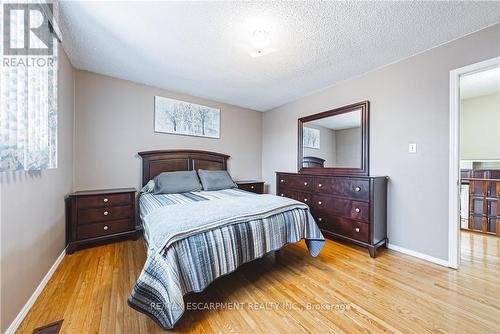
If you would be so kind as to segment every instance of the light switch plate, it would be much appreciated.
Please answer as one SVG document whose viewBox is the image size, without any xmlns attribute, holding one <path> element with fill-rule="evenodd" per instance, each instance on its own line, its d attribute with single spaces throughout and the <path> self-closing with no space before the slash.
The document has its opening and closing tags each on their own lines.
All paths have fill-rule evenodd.
<svg viewBox="0 0 500 334">
<path fill-rule="evenodd" d="M 408 152 L 411 153 L 416 153 L 417 151 L 417 144 L 415 143 L 410 143 L 408 147 Z"/>
</svg>

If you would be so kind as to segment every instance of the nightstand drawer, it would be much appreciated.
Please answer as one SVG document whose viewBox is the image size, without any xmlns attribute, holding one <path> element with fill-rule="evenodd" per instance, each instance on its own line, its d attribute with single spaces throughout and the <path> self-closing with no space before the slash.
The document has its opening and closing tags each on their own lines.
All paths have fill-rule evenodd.
<svg viewBox="0 0 500 334">
<path fill-rule="evenodd" d="M 91 208 L 104 207 L 124 205 L 130 204 L 131 200 L 131 194 L 111 194 L 107 195 L 103 195 L 93 196 L 79 197 L 77 200 L 77 205 L 79 209 Z"/>
<path fill-rule="evenodd" d="M 238 188 L 242 190 L 243 190 L 259 194 L 263 194 L 264 190 L 263 187 L 263 183 L 247 183 L 243 184 L 238 184 Z"/>
<path fill-rule="evenodd" d="M 123 206 L 106 207 L 95 209 L 82 209 L 78 210 L 78 224 L 85 224 L 111 220 L 122 219 L 131 217 L 132 211 L 130 204 Z"/>
<path fill-rule="evenodd" d="M 126 219 L 122 220 L 116 220 L 96 223 L 88 224 L 83 225 L 78 227 L 77 233 L 78 239 L 86 239 L 90 238 L 103 236 L 117 233 L 129 231 L 133 229 L 132 222 L 130 219 Z"/>
<path fill-rule="evenodd" d="M 263 194 L 264 192 L 264 183 L 263 181 L 255 180 L 242 180 L 238 181 L 235 181 L 236 184 L 238 188 L 245 191 L 252 192 L 258 194 Z"/>
</svg>

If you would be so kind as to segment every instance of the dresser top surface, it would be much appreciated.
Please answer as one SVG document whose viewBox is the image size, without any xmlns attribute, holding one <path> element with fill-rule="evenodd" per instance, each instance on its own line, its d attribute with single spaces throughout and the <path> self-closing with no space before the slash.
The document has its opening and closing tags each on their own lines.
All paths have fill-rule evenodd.
<svg viewBox="0 0 500 334">
<path fill-rule="evenodd" d="M 70 194 L 69 195 L 70 197 L 79 196 L 86 196 L 99 195 L 112 194 L 129 193 L 138 191 L 134 188 L 115 188 L 113 189 L 105 189 L 93 190 L 77 191 Z"/>
<path fill-rule="evenodd" d="M 347 178 L 360 179 L 373 179 L 380 178 L 389 179 L 389 177 L 388 176 L 380 175 L 371 175 L 367 176 L 357 175 L 334 175 L 330 174 L 310 173 L 286 172 L 281 172 L 277 171 L 276 174 L 282 174 L 293 175 L 304 176 L 325 177 Z"/>
<path fill-rule="evenodd" d="M 234 183 L 241 184 L 247 184 L 260 183 L 264 183 L 264 181 L 256 180 L 238 180 L 233 182 L 236 182 Z"/>
</svg>

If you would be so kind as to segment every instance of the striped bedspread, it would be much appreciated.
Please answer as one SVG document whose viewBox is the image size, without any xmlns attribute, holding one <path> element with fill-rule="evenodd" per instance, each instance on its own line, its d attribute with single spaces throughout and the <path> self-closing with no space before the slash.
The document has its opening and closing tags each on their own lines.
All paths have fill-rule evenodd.
<svg viewBox="0 0 500 334">
<path fill-rule="evenodd" d="M 217 278 L 233 271 L 241 265 L 258 258 L 271 251 L 279 249 L 286 244 L 295 242 L 305 239 L 311 255 L 316 256 L 324 245 L 324 239 L 305 204 L 291 200 L 287 200 L 268 195 L 257 195 L 237 189 L 162 195 L 142 194 L 140 198 L 140 211 L 145 237 L 148 247 L 148 256 L 142 272 L 128 300 L 129 306 L 148 315 L 164 329 L 171 329 L 184 313 L 184 295 L 190 292 L 200 292 Z M 261 208 L 273 208 L 268 211 Z"/>
</svg>

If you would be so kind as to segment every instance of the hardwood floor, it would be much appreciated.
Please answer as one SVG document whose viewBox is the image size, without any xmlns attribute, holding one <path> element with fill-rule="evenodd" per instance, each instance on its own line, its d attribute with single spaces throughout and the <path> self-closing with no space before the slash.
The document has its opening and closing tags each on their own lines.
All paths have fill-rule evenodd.
<svg viewBox="0 0 500 334">
<path fill-rule="evenodd" d="M 378 332 L 420 333 L 427 332 L 472 333 L 500 333 L 500 237 L 463 232 L 461 266 L 458 272 L 389 250 L 381 250 L 377 259 L 370 259 L 365 250 L 330 241 L 317 258 L 310 257 L 303 243 L 286 246 L 276 260 L 273 256 L 267 256 L 244 266 L 234 273 L 217 280 L 202 293 L 189 295 L 186 299 L 191 305 L 208 306 L 200 303 L 242 303 L 240 309 L 188 310 L 172 332 L 230 332 L 234 333 L 331 332 L 357 333 Z M 19 328 L 18 333 L 31 333 L 34 328 L 64 318 L 61 333 L 164 333 L 152 320 L 128 307 L 126 300 L 145 260 L 143 240 L 122 242 L 77 252 L 65 258 Z M 280 308 L 272 309 L 273 303 L 280 303 Z"/>
</svg>

